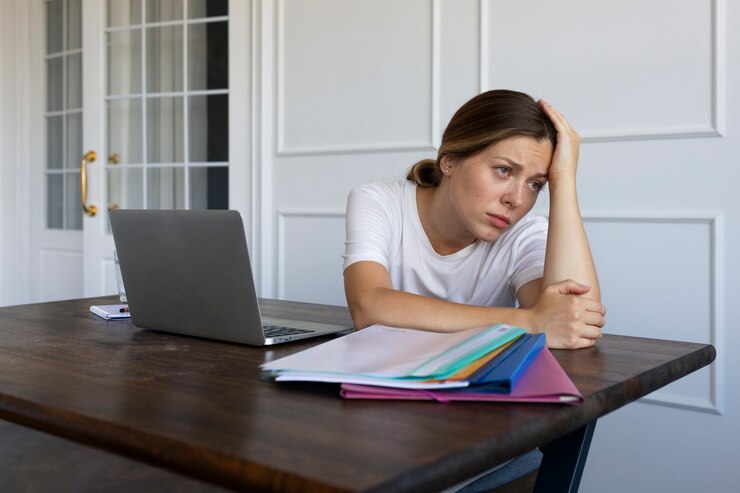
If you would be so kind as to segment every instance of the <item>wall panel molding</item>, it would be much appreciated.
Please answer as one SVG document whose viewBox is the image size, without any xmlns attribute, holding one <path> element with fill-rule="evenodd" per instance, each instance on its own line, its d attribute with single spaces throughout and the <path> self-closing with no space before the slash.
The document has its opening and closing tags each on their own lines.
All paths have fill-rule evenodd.
<svg viewBox="0 0 740 493">
<path fill-rule="evenodd" d="M 725 0 L 712 0 L 712 78 L 712 121 L 711 125 L 717 136 L 721 136 L 725 135 L 726 119 L 725 109 L 726 103 L 726 31 L 725 27 L 727 23 Z"/>
<path fill-rule="evenodd" d="M 276 114 L 277 156 L 298 156 L 379 153 L 401 151 L 407 152 L 428 151 L 436 151 L 441 140 L 440 105 L 440 26 L 440 0 L 429 0 L 432 12 L 430 29 L 431 33 L 430 55 L 431 59 L 430 88 L 431 99 L 430 103 L 431 111 L 431 118 L 429 124 L 428 139 L 417 141 L 385 142 L 354 144 L 321 145 L 309 146 L 296 146 L 286 142 L 285 134 L 285 17 L 285 0 L 277 0 L 277 26 L 276 45 L 277 65 L 276 69 L 277 89 L 277 110 Z"/>
<path fill-rule="evenodd" d="M 254 97 L 260 101 L 253 106 L 255 110 L 253 128 L 256 133 L 253 156 L 256 160 L 253 166 L 253 203 L 259 204 L 253 215 L 252 246 L 252 262 L 255 275 L 255 284 L 258 295 L 262 297 L 275 297 L 273 280 L 275 271 L 274 204 L 273 174 L 274 160 L 274 113 L 273 109 L 276 59 L 275 55 L 276 23 L 274 2 L 270 1 L 253 3 L 254 27 L 258 30 L 259 42 L 255 47 L 255 56 Z"/>
<path fill-rule="evenodd" d="M 643 403 L 677 408 L 714 414 L 722 414 L 724 410 L 724 342 L 725 338 L 723 277 L 724 267 L 724 230 L 722 213 L 714 211 L 695 211 L 675 212 L 653 211 L 601 211 L 583 213 L 584 223 L 611 223 L 634 224 L 638 223 L 661 224 L 705 224 L 709 229 L 709 288 L 709 309 L 710 313 L 709 328 L 709 343 L 713 345 L 717 352 L 716 361 L 708 368 L 710 381 L 709 398 L 683 396 L 667 394 L 659 390 L 639 400 Z"/>
<path fill-rule="evenodd" d="M 703 224 L 709 227 L 710 256 L 707 260 L 709 264 L 709 303 L 710 319 L 708 325 L 710 342 L 717 350 L 717 359 L 708 369 L 710 382 L 709 398 L 667 394 L 659 390 L 639 400 L 643 403 L 721 415 L 724 409 L 724 333 L 725 329 L 723 317 L 724 307 L 722 275 L 724 267 L 723 256 L 723 217 L 721 213 L 712 211 L 708 212 L 620 211 L 595 211 L 583 214 L 584 223 L 659 224 Z M 346 217 L 343 209 L 330 209 L 292 208 L 279 210 L 277 214 L 278 232 L 278 246 L 277 251 L 278 263 L 276 284 L 278 289 L 278 297 L 283 298 L 285 294 L 285 220 L 291 218 L 321 219 Z M 534 212 L 546 216 L 546 210 Z"/>
<path fill-rule="evenodd" d="M 725 0 L 711 0 L 711 16 L 712 20 L 711 33 L 711 114 L 710 121 L 702 125 L 680 125 L 673 127 L 658 127 L 628 128 L 616 130 L 582 132 L 581 137 L 583 142 L 597 142 L 692 138 L 722 137 L 725 133 L 726 77 L 726 38 L 725 34 L 726 16 Z M 491 0 L 480 0 L 480 93 L 491 89 L 489 80 L 490 66 L 490 57 L 488 48 L 490 41 L 490 26 L 488 21 L 491 10 Z"/>
<path fill-rule="evenodd" d="M 286 250 L 285 246 L 286 232 L 286 221 L 291 218 L 314 219 L 336 219 L 345 217 L 345 210 L 337 208 L 286 208 L 277 210 L 277 270 L 275 283 L 278 299 L 285 299 L 286 273 Z"/>
</svg>

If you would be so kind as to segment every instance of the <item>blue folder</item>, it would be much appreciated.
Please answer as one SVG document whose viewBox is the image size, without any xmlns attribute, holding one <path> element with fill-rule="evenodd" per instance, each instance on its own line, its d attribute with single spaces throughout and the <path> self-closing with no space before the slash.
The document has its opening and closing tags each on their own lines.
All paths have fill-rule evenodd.
<svg viewBox="0 0 740 493">
<path fill-rule="evenodd" d="M 545 334 L 526 334 L 521 336 L 502 352 L 473 373 L 469 378 L 470 386 L 463 389 L 458 389 L 459 392 L 471 392 L 510 393 L 537 355 L 545 346 Z"/>
</svg>

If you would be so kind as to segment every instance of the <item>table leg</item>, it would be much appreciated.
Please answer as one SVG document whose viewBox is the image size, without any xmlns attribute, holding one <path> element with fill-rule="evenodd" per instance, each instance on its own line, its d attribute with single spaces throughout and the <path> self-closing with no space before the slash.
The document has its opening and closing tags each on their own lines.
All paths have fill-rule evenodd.
<svg viewBox="0 0 740 493">
<path fill-rule="evenodd" d="M 533 491 L 537 493 L 544 492 L 559 492 L 576 493 L 578 490 L 596 423 L 595 419 L 586 425 L 556 440 L 545 447 L 543 457 Z"/>
</svg>

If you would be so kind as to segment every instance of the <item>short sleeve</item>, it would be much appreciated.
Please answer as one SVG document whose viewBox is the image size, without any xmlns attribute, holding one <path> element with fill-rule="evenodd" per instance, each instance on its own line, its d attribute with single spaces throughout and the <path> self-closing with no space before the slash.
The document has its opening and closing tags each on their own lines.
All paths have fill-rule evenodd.
<svg viewBox="0 0 740 493">
<path fill-rule="evenodd" d="M 514 298 L 521 287 L 529 282 L 543 277 L 548 227 L 547 218 L 535 216 L 529 218 L 527 223 L 515 240 L 514 255 L 512 260 L 511 283 Z"/>
<path fill-rule="evenodd" d="M 374 184 L 368 184 L 360 187 L 352 191 L 348 197 L 346 213 L 346 236 L 343 269 L 347 269 L 351 265 L 360 261 L 373 261 L 381 264 L 389 270 L 389 259 L 391 248 L 394 214 L 392 199 L 381 186 Z"/>
</svg>

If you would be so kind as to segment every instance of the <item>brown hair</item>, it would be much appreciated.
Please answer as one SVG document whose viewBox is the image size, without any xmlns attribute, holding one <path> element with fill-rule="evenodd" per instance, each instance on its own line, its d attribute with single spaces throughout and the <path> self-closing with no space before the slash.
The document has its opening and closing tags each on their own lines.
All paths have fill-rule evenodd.
<svg viewBox="0 0 740 493">
<path fill-rule="evenodd" d="M 556 131 L 549 118 L 532 97 L 524 93 L 508 90 L 492 90 L 480 94 L 467 102 L 454 114 L 443 135 L 437 159 L 424 159 L 416 163 L 408 173 L 407 179 L 422 187 L 437 187 L 443 178 L 439 163 L 445 155 L 455 159 L 462 159 L 476 155 L 492 145 L 509 138 L 521 136 L 531 137 L 539 141 L 548 139 L 555 148 L 556 142 Z"/>
</svg>

